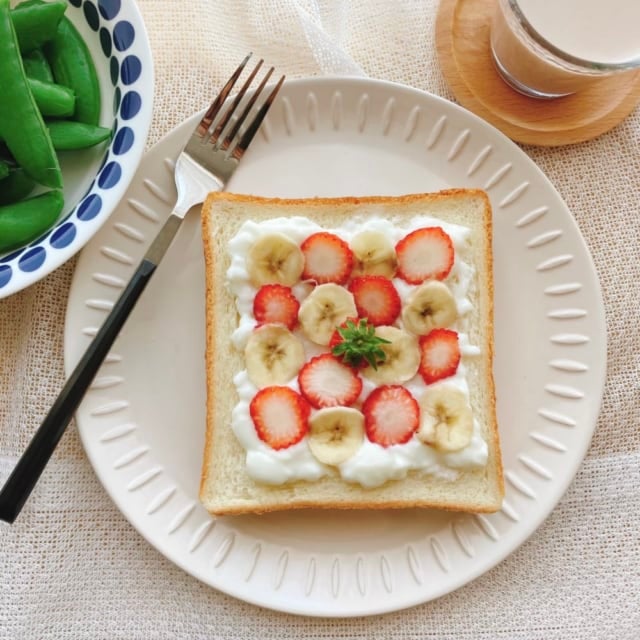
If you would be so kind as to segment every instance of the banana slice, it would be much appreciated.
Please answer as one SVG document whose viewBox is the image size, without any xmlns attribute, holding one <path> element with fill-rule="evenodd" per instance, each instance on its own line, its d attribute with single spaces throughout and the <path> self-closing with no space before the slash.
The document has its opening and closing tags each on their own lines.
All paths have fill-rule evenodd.
<svg viewBox="0 0 640 640">
<path fill-rule="evenodd" d="M 309 431 L 308 442 L 311 452 L 318 461 L 330 465 L 338 465 L 354 455 L 361 445 L 364 439 L 364 416 L 358 409 L 344 407 L 329 407 L 317 411 L 309 420 Z"/>
<path fill-rule="evenodd" d="M 444 283 L 435 280 L 423 283 L 413 291 L 403 308 L 402 319 L 404 327 L 409 331 L 418 335 L 427 335 L 433 328 L 449 326 L 457 319 L 457 309 L 455 300 L 452 293 Z"/>
<path fill-rule="evenodd" d="M 372 275 L 378 275 L 393 278 L 396 272 L 397 264 L 395 249 L 389 238 L 383 233 L 379 231 L 363 231 L 354 236 L 350 244 L 354 257 L 353 276 Z"/>
<path fill-rule="evenodd" d="M 304 265 L 304 257 L 298 245 L 284 234 L 278 233 L 270 233 L 259 238 L 249 249 L 246 260 L 249 279 L 256 288 L 266 284 L 277 283 L 289 286 L 296 284 L 300 278 Z"/>
<path fill-rule="evenodd" d="M 378 326 L 375 331 L 375 335 L 389 341 L 389 344 L 381 343 L 380 347 L 385 354 L 385 360 L 374 369 L 371 365 L 363 369 L 362 374 L 367 378 L 380 385 L 385 384 L 400 384 L 406 382 L 414 377 L 418 370 L 420 362 L 420 352 L 417 338 L 405 331 L 392 326 Z"/>
<path fill-rule="evenodd" d="M 341 286 L 333 283 L 328 283 L 316 287 L 313 291 L 302 303 L 299 310 L 298 318 L 305 335 L 312 341 L 321 345 L 328 345 L 336 327 L 342 323 L 349 317 L 357 317 L 357 312 L 353 296 L 348 290 Z"/>
<path fill-rule="evenodd" d="M 285 384 L 295 377 L 305 361 L 305 354 L 301 340 L 282 325 L 266 324 L 253 331 L 249 338 L 244 352 L 246 365 L 249 378 L 257 387 L 261 388 L 272 385 Z"/>
<path fill-rule="evenodd" d="M 465 394 L 457 388 L 449 385 L 428 388 L 419 400 L 421 421 L 417 434 L 419 440 L 443 452 L 450 452 L 462 450 L 471 441 L 473 429 L 473 416 Z"/>
</svg>

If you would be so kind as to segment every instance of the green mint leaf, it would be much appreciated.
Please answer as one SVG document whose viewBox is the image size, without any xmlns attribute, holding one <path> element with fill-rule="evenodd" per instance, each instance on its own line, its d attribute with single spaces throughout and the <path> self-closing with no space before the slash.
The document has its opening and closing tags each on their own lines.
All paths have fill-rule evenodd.
<svg viewBox="0 0 640 640">
<path fill-rule="evenodd" d="M 333 347 L 331 351 L 336 356 L 341 358 L 349 366 L 358 367 L 365 361 L 375 369 L 385 360 L 387 354 L 380 348 L 381 344 L 390 343 L 390 341 L 379 337 L 375 335 L 375 326 L 369 323 L 366 318 L 357 319 L 357 323 L 350 319 L 345 322 L 343 326 L 337 327 L 338 334 L 343 340 Z"/>
</svg>

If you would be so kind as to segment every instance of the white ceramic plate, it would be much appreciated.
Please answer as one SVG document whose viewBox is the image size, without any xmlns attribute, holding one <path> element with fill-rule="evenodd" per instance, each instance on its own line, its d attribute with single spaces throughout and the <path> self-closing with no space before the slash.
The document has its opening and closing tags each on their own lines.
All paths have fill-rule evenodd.
<svg viewBox="0 0 640 640">
<path fill-rule="evenodd" d="M 456 589 L 499 563 L 542 523 L 569 485 L 587 449 L 598 414 L 605 375 L 605 324 L 602 301 L 594 266 L 572 216 L 548 180 L 523 152 L 489 125 L 448 101 L 401 86 L 372 80 L 327 78 L 288 82 L 228 189 L 232 191 L 282 197 L 399 194 L 462 186 L 485 187 L 494 206 L 496 383 L 506 479 L 506 497 L 502 511 L 485 517 L 429 511 L 322 513 L 307 511 L 262 516 L 212 519 L 198 503 L 197 495 L 204 436 L 205 388 L 204 363 L 204 281 L 198 215 L 192 214 L 126 326 L 77 414 L 80 433 L 91 463 L 112 498 L 136 529 L 167 557 L 204 582 L 241 599 L 282 611 L 321 616 L 353 616 L 386 612 L 421 603 Z M 84 250 L 77 267 L 69 301 L 65 339 L 66 370 L 70 371 L 168 212 L 175 196 L 170 163 L 196 120 L 192 118 L 160 142 L 145 157 L 121 207 Z"/>
</svg>

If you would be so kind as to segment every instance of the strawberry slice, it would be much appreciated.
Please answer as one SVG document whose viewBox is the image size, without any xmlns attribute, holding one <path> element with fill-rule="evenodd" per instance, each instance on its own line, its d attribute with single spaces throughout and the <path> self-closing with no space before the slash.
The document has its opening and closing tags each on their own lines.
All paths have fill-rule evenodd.
<svg viewBox="0 0 640 640">
<path fill-rule="evenodd" d="M 297 322 L 300 303 L 293 294 L 291 288 L 280 284 L 268 284 L 262 286 L 258 291 L 254 299 L 253 306 L 253 314 L 259 326 L 268 323 L 279 323 L 284 325 L 291 330 L 294 328 Z"/>
<path fill-rule="evenodd" d="M 419 338 L 419 344 L 421 351 L 421 358 L 419 372 L 427 385 L 444 378 L 454 375 L 457 370 L 461 356 L 458 338 L 458 333 L 452 330 L 441 328 L 435 328 L 426 335 Z"/>
<path fill-rule="evenodd" d="M 303 366 L 299 373 L 298 378 L 301 394 L 313 407 L 318 408 L 338 406 L 348 406 L 354 403 L 362 391 L 362 381 L 353 368 L 342 363 L 338 358 L 331 354 L 323 354 L 313 358 Z"/>
<path fill-rule="evenodd" d="M 373 390 L 364 402 L 362 410 L 365 417 L 365 430 L 369 440 L 382 446 L 386 447 L 396 444 L 403 444 L 410 440 L 419 425 L 419 407 L 417 401 L 405 387 L 398 385 L 384 385 Z"/>
<path fill-rule="evenodd" d="M 450 272 L 454 261 L 454 250 L 453 243 L 449 235 L 441 227 L 425 227 L 413 231 L 399 241 L 395 247 L 398 261 L 397 275 L 410 284 L 419 284 L 426 280 L 431 279 L 444 280 Z"/>
<path fill-rule="evenodd" d="M 281 386 L 272 386 L 261 389 L 252 399 L 250 405 L 250 414 L 257 433 L 261 440 L 272 448 L 277 450 L 287 448 L 300 441 L 309 430 L 308 420 L 310 413 L 310 407 L 305 399 L 289 387 Z"/>
<path fill-rule="evenodd" d="M 375 275 L 368 275 L 354 278 L 351 282 L 349 288 L 353 295 L 357 311 L 360 317 L 367 318 L 370 323 L 376 326 L 393 324 L 401 312 L 401 299 L 391 280 L 383 276 Z"/>
<path fill-rule="evenodd" d="M 353 267 L 353 254 L 348 244 L 336 235 L 328 232 L 319 232 L 307 237 L 300 247 L 305 259 L 305 265 L 301 278 L 315 281 L 318 285 L 331 282 L 343 285 L 348 279 Z"/>
</svg>

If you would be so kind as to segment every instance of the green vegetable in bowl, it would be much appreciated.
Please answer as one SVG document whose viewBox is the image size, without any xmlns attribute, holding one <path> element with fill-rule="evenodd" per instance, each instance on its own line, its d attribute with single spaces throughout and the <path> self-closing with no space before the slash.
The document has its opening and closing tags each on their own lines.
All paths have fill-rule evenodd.
<svg viewBox="0 0 640 640">
<path fill-rule="evenodd" d="M 45 82 L 32 78 L 28 78 L 29 87 L 42 116 L 66 117 L 74 115 L 76 100 L 75 96 L 72 90 L 66 87 L 55 83 Z"/>
<path fill-rule="evenodd" d="M 46 44 L 44 50 L 50 64 L 56 82 L 71 89 L 76 97 L 76 106 L 74 114 L 74 120 L 91 125 L 97 125 L 99 121 L 101 101 L 99 84 L 94 64 L 86 44 L 80 34 L 68 18 L 64 15 L 59 23 L 56 33 L 52 40 Z"/>
<path fill-rule="evenodd" d="M 45 82 L 53 83 L 54 81 L 53 75 L 49 64 L 42 50 L 43 49 L 36 49 L 22 56 L 25 72 L 28 78 L 38 80 Z"/>
<path fill-rule="evenodd" d="M 108 128 L 90 125 L 83 123 L 65 120 L 51 121 L 46 123 L 55 149 L 59 151 L 62 150 L 71 150 L 91 147 L 110 138 L 112 132 Z"/>
<path fill-rule="evenodd" d="M 46 42 L 52 39 L 56 31 L 61 18 L 65 12 L 67 4 L 64 0 L 56 0 L 49 2 L 43 2 L 28 0 L 15 7 L 10 13 L 21 52 L 25 53 L 40 47 Z"/>
<path fill-rule="evenodd" d="M 70 20 L 64 16 L 67 5 L 66 0 L 27 0 L 10 10 L 9 0 L 0 0 L 0 84 L 3 94 L 0 104 L 0 253 L 21 247 L 42 235 L 57 221 L 64 208 L 62 188 L 63 178 L 57 155 L 58 150 L 68 152 L 93 146 L 109 139 L 112 130 L 98 125 L 101 103 L 98 78 L 88 47 Z M 37 184 L 53 190 L 31 196 Z"/>
<path fill-rule="evenodd" d="M 49 135 L 26 78 L 9 9 L 9 0 L 0 0 L 0 85 L 3 89 L 4 95 L 0 103 L 0 135 L 18 164 L 39 183 L 54 188 L 62 188 L 62 176 L 58 160 Z"/>
<path fill-rule="evenodd" d="M 4 252 L 20 247 L 37 238 L 56 222 L 63 209 L 64 201 L 62 192 L 55 190 L 16 203 L 0 206 L 0 251 Z"/>
<path fill-rule="evenodd" d="M 25 171 L 18 167 L 9 169 L 8 177 L 3 178 L 0 182 L 0 206 L 17 202 L 27 197 L 32 192 L 35 187 L 35 181 L 27 175 Z M 0 242 L 3 240 L 0 237 Z"/>
<path fill-rule="evenodd" d="M 56 151 L 65 151 L 89 148 L 111 138 L 111 130 L 105 127 L 96 126 L 68 120 L 49 120 L 45 121 L 51 140 Z M 0 161 L 0 179 L 2 176 L 1 159 Z"/>
</svg>

